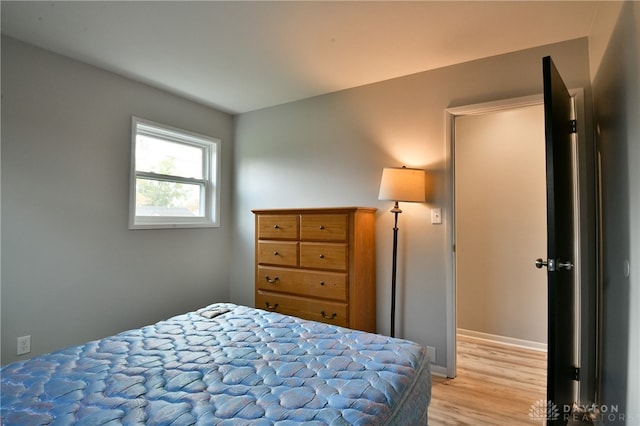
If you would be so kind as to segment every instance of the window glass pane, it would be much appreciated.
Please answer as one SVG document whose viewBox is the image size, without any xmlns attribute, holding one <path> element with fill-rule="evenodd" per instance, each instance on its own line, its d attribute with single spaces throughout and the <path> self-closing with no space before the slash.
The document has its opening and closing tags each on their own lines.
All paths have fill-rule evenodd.
<svg viewBox="0 0 640 426">
<path fill-rule="evenodd" d="M 179 183 L 136 178 L 136 216 L 163 216 L 186 217 L 203 217 L 204 215 L 201 206 L 201 185 Z"/>
<path fill-rule="evenodd" d="M 136 170 L 183 177 L 199 179 L 203 179 L 203 157 L 204 153 L 203 148 L 184 144 L 176 143 L 161 139 L 138 134 L 136 144 Z"/>
</svg>

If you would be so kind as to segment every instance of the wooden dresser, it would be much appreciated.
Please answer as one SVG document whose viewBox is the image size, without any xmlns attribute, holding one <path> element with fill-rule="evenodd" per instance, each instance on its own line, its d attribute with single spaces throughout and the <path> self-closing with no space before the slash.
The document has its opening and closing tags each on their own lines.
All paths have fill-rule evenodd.
<svg viewBox="0 0 640 426">
<path fill-rule="evenodd" d="M 252 210 L 255 215 L 256 255 L 255 280 L 255 307 L 308 319 L 371 332 L 376 332 L 375 281 L 375 208 L 350 207 L 346 208 L 320 208 L 265 210 Z"/>
</svg>

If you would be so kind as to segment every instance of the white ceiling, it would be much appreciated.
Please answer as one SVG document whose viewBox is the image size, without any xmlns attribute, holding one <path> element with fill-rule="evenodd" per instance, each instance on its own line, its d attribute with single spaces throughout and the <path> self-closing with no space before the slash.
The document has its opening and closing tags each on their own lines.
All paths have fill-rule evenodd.
<svg viewBox="0 0 640 426">
<path fill-rule="evenodd" d="M 599 2 L 584 1 L 408 1 L 196 1 L 140 1 L 118 2 L 81 1 L 63 2 L 1 1 L 2 33 L 38 46 L 167 90 L 231 113 L 240 113 L 476 59 L 546 44 L 588 36 Z"/>
</svg>

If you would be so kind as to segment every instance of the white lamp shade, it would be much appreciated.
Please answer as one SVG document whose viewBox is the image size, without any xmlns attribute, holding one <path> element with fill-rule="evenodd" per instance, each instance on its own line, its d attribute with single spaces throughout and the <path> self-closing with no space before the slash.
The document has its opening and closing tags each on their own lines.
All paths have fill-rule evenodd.
<svg viewBox="0 0 640 426">
<path fill-rule="evenodd" d="M 426 175 L 425 170 L 402 167 L 403 168 L 384 168 L 381 180 L 378 200 L 384 200 L 410 202 L 425 202 L 425 183 Z"/>
</svg>

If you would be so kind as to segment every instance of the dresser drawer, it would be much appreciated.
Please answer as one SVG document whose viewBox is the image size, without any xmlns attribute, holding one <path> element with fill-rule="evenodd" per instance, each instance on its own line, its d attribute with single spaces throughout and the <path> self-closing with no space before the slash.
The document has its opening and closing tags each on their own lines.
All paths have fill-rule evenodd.
<svg viewBox="0 0 640 426">
<path fill-rule="evenodd" d="M 287 266 L 292 266 L 294 267 L 298 265 L 298 242 L 274 241 L 259 241 L 258 244 L 257 262 L 261 264 Z"/>
<path fill-rule="evenodd" d="M 348 236 L 348 214 L 303 214 L 301 217 L 301 223 L 300 228 L 302 240 L 335 241 L 346 241 Z"/>
<path fill-rule="evenodd" d="M 302 268 L 320 269 L 342 271 L 346 271 L 348 263 L 348 247 L 346 243 L 322 243 L 300 242 L 300 264 Z"/>
<path fill-rule="evenodd" d="M 282 215 L 261 215 L 257 216 L 257 233 L 259 239 L 298 239 L 299 233 L 299 216 L 294 214 L 284 214 Z"/>
<path fill-rule="evenodd" d="M 296 316 L 302 318 L 346 327 L 348 323 L 347 312 L 348 305 L 344 303 L 332 302 L 267 292 L 258 290 L 256 294 L 256 308 L 277 312 L 283 314 Z"/>
<path fill-rule="evenodd" d="M 293 270 L 291 269 L 259 266 L 256 281 L 257 289 L 276 292 L 291 293 L 308 296 L 347 301 L 347 273 L 318 272 L 305 270 Z"/>
</svg>

